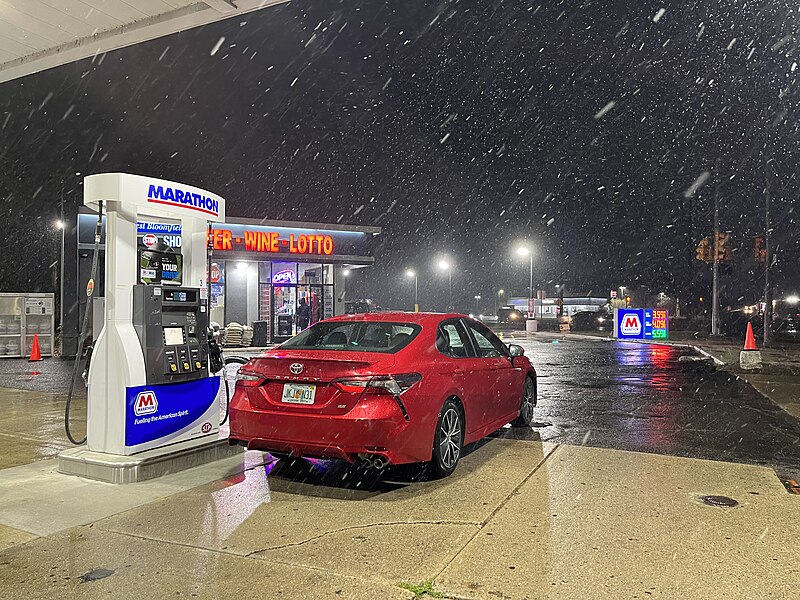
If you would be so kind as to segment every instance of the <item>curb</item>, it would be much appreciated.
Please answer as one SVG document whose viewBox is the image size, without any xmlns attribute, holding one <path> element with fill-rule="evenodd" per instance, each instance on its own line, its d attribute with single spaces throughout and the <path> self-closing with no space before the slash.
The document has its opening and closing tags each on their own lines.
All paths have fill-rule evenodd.
<svg viewBox="0 0 800 600">
<path fill-rule="evenodd" d="M 711 359 L 717 367 L 722 367 L 726 366 L 726 363 L 700 346 L 690 345 L 689 347 L 693 349 L 702 355 L 707 357 Z"/>
</svg>

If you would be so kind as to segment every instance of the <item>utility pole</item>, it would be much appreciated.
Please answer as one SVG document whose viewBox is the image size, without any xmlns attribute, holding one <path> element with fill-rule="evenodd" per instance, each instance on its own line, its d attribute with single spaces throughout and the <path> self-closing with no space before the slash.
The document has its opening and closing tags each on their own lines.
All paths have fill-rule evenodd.
<svg viewBox="0 0 800 600">
<path fill-rule="evenodd" d="M 771 342 L 772 302 L 772 291 L 770 279 L 770 269 L 772 261 L 772 255 L 770 241 L 771 224 L 770 223 L 770 193 L 769 160 L 765 158 L 765 215 L 765 260 L 764 299 L 765 303 L 763 319 L 763 345 L 767 345 Z"/>
<path fill-rule="evenodd" d="M 719 250 L 720 236 L 719 213 L 719 193 L 720 171 L 720 160 L 717 159 L 715 167 L 714 211 L 714 238 L 712 271 L 713 275 L 712 292 L 712 315 L 711 334 L 717 337 L 720 333 L 719 308 Z"/>
</svg>

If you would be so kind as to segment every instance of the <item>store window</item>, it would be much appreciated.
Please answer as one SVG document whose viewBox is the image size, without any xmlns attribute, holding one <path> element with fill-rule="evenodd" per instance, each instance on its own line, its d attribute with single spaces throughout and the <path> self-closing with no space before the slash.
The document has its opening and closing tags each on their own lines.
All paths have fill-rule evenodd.
<svg viewBox="0 0 800 600">
<path fill-rule="evenodd" d="M 300 264 L 298 267 L 298 284 L 321 284 L 325 283 L 324 278 L 323 265 L 319 264 Z"/>
</svg>

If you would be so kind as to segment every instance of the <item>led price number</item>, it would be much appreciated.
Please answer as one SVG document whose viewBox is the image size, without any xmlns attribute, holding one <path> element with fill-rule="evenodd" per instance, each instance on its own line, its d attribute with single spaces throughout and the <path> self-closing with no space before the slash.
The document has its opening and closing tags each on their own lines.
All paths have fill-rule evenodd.
<svg viewBox="0 0 800 600">
<path fill-rule="evenodd" d="M 652 314 L 652 338 L 663 339 L 667 338 L 668 324 L 668 314 L 666 310 L 654 310 Z"/>
<path fill-rule="evenodd" d="M 654 310 L 652 314 L 652 325 L 653 329 L 667 329 L 668 316 L 666 310 Z"/>
</svg>

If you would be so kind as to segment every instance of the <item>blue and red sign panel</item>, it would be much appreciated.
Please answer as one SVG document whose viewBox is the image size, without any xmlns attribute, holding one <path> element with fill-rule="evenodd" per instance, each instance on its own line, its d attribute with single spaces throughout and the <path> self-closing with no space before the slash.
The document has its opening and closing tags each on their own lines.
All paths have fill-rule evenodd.
<svg viewBox="0 0 800 600">
<path fill-rule="evenodd" d="M 215 400 L 221 383 L 219 377 L 210 377 L 191 381 L 178 383 L 131 387 L 126 388 L 125 446 L 130 447 L 141 446 L 157 440 L 162 445 L 209 433 L 217 426 L 218 421 L 214 418 L 214 412 L 219 410 Z"/>
<path fill-rule="evenodd" d="M 617 308 L 615 312 L 615 336 L 620 339 L 668 340 L 669 320 L 668 310 L 664 309 L 627 309 Z"/>
</svg>

